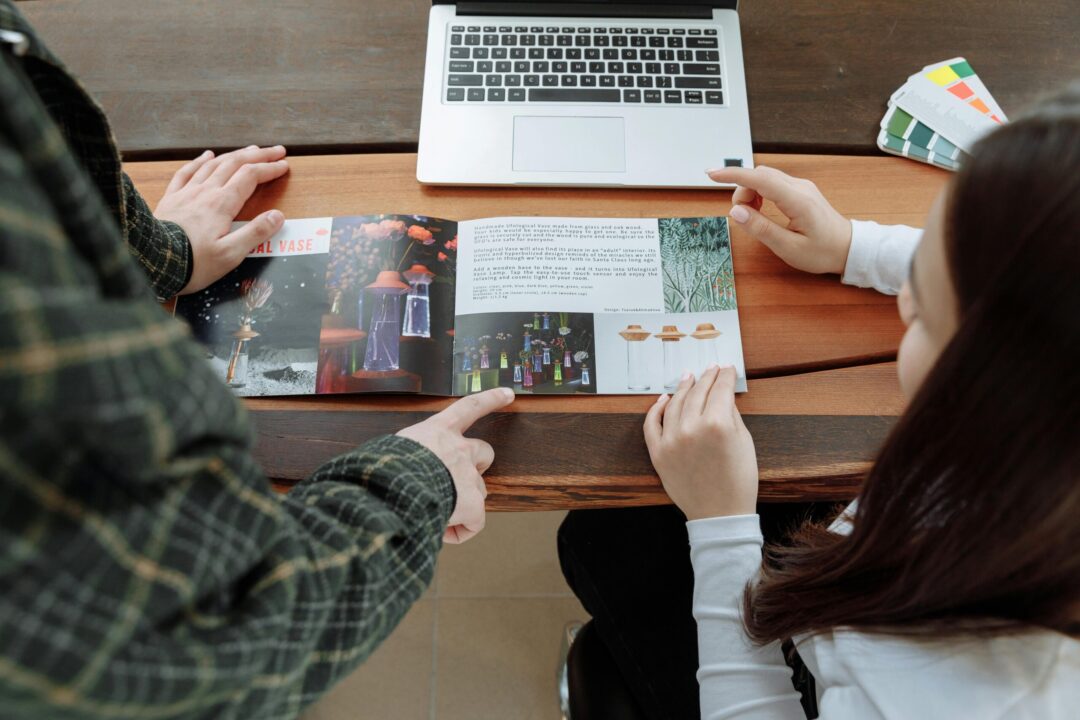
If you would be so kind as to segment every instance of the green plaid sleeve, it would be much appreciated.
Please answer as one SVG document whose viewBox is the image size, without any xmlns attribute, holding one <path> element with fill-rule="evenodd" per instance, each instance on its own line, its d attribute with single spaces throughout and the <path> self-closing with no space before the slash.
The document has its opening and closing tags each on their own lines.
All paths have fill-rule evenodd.
<svg viewBox="0 0 1080 720">
<path fill-rule="evenodd" d="M 177 223 L 157 219 L 136 189 L 127 174 L 123 172 L 122 177 L 124 202 L 125 206 L 123 231 L 131 251 L 144 271 L 159 301 L 169 300 L 179 293 L 190 280 L 193 268 L 193 256 L 188 236 Z"/>
<path fill-rule="evenodd" d="M 186 327 L 155 304 L 144 275 L 102 199 L 8 58 L 0 51 L 0 498 L 0 716 L 38 718 L 292 718 L 337 679 L 364 660 L 392 629 L 431 580 L 442 533 L 455 502 L 447 469 L 427 450 L 405 438 L 382 437 L 329 463 L 284 497 L 275 494 L 251 455 L 251 432 L 244 407 L 213 372 Z"/>
</svg>

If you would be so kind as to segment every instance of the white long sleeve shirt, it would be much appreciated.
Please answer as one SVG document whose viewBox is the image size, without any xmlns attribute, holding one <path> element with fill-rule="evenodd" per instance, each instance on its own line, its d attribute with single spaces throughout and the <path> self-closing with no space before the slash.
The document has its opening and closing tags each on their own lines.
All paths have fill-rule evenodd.
<svg viewBox="0 0 1080 720">
<path fill-rule="evenodd" d="M 1056 633 L 1036 630 L 1014 637 L 934 640 L 867 634 L 838 628 L 826 634 L 795 639 L 801 656 L 815 679 L 821 720 L 932 720 L 938 718 L 950 720 L 1013 718 L 1051 720 L 1080 717 L 1080 641 Z M 698 624 L 701 713 L 704 720 L 800 720 L 805 717 L 778 642 L 756 647 L 746 635 L 740 618 L 743 589 L 760 572 L 762 538 L 757 514 L 696 520 L 687 523 L 695 581 L 693 612 Z M 842 281 L 895 295 L 904 279 L 921 231 L 912 228 L 854 221 L 852 244 Z M 847 512 L 830 528 L 835 532 L 850 532 Z"/>
</svg>

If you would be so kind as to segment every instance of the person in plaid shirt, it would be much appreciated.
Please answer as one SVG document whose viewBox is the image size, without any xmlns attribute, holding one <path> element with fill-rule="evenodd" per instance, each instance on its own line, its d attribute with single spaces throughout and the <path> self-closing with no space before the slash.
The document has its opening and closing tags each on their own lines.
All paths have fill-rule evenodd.
<svg viewBox="0 0 1080 720">
<path fill-rule="evenodd" d="M 277 496 L 251 456 L 252 433 L 243 407 L 210 369 L 186 327 L 161 309 L 159 300 L 204 287 L 239 263 L 251 247 L 276 232 L 284 218 L 273 210 L 233 233 L 230 222 L 257 186 L 287 172 L 284 149 L 251 147 L 215 158 L 210 152 L 181 168 L 153 214 L 124 173 L 104 115 L 32 31 L 9 0 L 0 0 L 0 585 L 0 717 L 77 718 L 291 718 L 372 653 L 429 584 L 442 541 L 462 541 L 483 527 L 483 473 L 494 459 L 490 445 L 462 435 L 474 420 L 512 401 L 506 389 L 473 396 L 394 436 L 381 437 L 327 463 L 285 495 Z"/>
</svg>

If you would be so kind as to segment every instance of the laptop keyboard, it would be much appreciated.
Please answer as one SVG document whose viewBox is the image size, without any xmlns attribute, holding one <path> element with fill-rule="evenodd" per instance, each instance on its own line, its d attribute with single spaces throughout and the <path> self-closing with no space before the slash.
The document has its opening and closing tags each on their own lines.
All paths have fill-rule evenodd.
<svg viewBox="0 0 1080 720">
<path fill-rule="evenodd" d="M 505 26 L 456 24 L 450 26 L 444 96 L 447 103 L 603 103 L 719 106 L 725 103 L 717 32 L 715 28 L 616 26 Z"/>
</svg>

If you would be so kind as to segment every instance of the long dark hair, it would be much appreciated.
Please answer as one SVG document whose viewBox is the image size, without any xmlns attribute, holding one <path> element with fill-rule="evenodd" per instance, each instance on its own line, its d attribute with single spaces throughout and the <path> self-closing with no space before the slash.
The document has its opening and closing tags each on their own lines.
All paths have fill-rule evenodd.
<svg viewBox="0 0 1080 720">
<path fill-rule="evenodd" d="M 985 634 L 1017 631 L 1035 626 L 1077 635 L 1080 617 L 1080 85 L 1075 85 L 1028 116 L 998 129 L 979 143 L 949 189 L 945 235 L 947 260 L 959 311 L 959 327 L 884 444 L 861 492 L 850 536 L 836 535 L 821 525 L 804 525 L 784 546 L 767 547 L 759 584 L 746 588 L 744 620 L 748 635 L 759 643 L 846 626 L 872 632 L 925 635 Z"/>
</svg>

